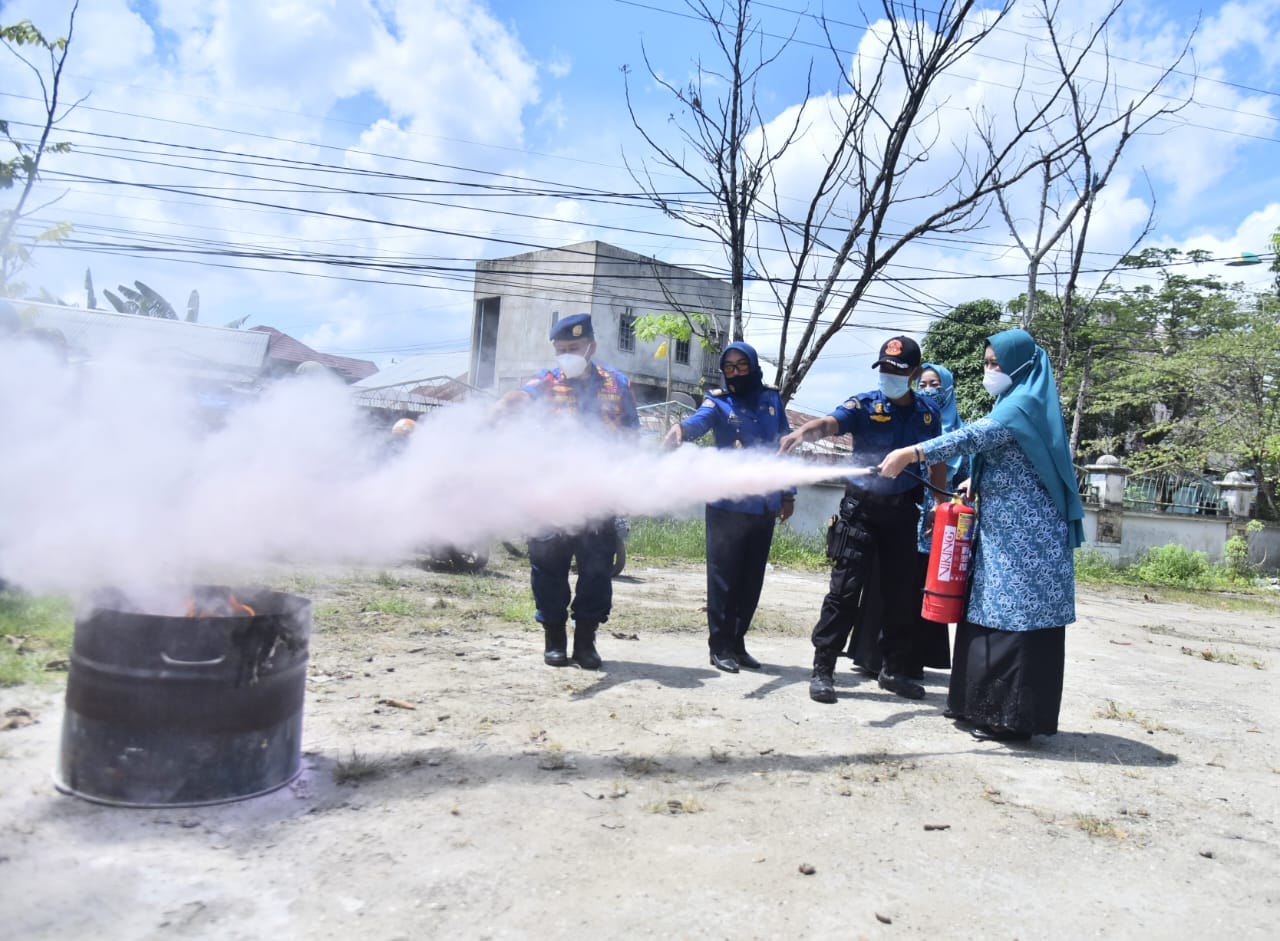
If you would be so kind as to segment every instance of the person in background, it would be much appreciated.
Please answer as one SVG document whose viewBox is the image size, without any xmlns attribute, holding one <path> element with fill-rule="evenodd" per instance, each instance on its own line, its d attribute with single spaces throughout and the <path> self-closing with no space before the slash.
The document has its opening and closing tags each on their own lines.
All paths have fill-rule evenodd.
<svg viewBox="0 0 1280 941">
<path fill-rule="evenodd" d="M 997 399 L 989 416 L 916 447 L 900 448 L 886 455 L 880 470 L 889 476 L 918 460 L 947 461 L 960 455 L 973 455 L 971 487 L 978 500 L 972 581 L 964 619 L 958 624 L 947 714 L 971 726 L 971 733 L 979 739 L 1018 740 L 1056 733 L 1062 692 L 1066 626 L 1075 620 L 1074 548 L 1083 543 L 1083 513 L 1053 372 L 1048 356 L 1025 330 L 1010 330 L 990 336 L 984 358 L 984 388 Z"/>
<path fill-rule="evenodd" d="M 560 668 L 572 662 L 587 670 L 597 670 L 603 665 L 595 645 L 598 626 L 608 620 L 612 603 L 612 569 L 617 535 L 612 517 L 606 517 L 572 531 L 556 530 L 530 538 L 528 549 L 537 620 L 544 632 L 544 663 Z M 543 406 L 554 414 L 575 416 L 583 427 L 620 432 L 639 428 L 639 418 L 629 382 L 620 372 L 593 362 L 597 350 L 591 316 L 585 313 L 565 317 L 552 325 L 550 337 L 558 365 L 503 396 L 498 405 L 505 412 L 528 402 Z M 567 622 L 571 613 L 574 621 L 573 653 L 567 654 Z M 571 594 L 569 578 L 571 565 L 577 560 L 577 583 Z"/>
<path fill-rule="evenodd" d="M 876 677 L 882 666 L 880 648 L 883 605 L 879 590 L 878 560 L 864 590 L 847 651 L 857 670 Z M 919 616 L 911 632 L 910 652 L 904 670 L 909 678 L 922 680 L 925 668 L 948 669 L 951 664 L 949 627 Z M 932 363 L 923 363 L 915 394 L 938 405 L 941 415 L 941 429 L 944 434 L 962 426 L 955 402 L 954 378 L 946 367 Z M 927 486 L 924 490 L 918 532 L 918 570 L 916 575 L 922 600 L 932 539 L 932 519 L 938 496 Z M 967 477 L 967 460 L 961 456 L 947 462 L 946 490 L 953 492 Z"/>
<path fill-rule="evenodd" d="M 936 405 L 914 394 L 910 385 L 921 376 L 919 344 L 900 335 L 885 342 L 873 367 L 880 370 L 879 389 L 852 396 L 827 416 L 815 419 L 780 439 L 780 453 L 788 453 L 801 443 L 850 432 L 854 442 L 853 462 L 865 472 L 849 479 L 838 517 L 829 536 L 829 553 L 834 560 L 829 589 L 813 632 L 814 660 L 809 692 L 814 702 L 835 703 L 834 667 L 847 640 L 874 558 L 880 561 L 879 587 L 884 601 L 881 648 L 883 665 L 877 679 L 881 687 L 905 698 L 922 699 L 926 690 L 908 677 L 912 629 L 921 606 L 914 578 L 917 565 L 917 527 L 922 486 L 921 467 L 910 473 L 874 475 L 874 468 L 895 448 L 913 447 L 937 434 L 941 420 Z M 929 467 L 930 482 L 940 487 L 945 481 L 945 464 Z"/>
<path fill-rule="evenodd" d="M 759 602 L 776 520 L 787 520 L 794 510 L 795 489 L 707 503 L 705 510 L 707 585 L 707 614 L 711 665 L 724 672 L 737 673 L 740 667 L 759 670 L 761 663 L 748 652 L 744 640 Z M 737 341 L 725 347 L 719 362 L 726 388 L 711 391 L 696 412 L 670 429 L 662 442 L 668 447 L 677 447 L 684 441 L 698 439 L 711 430 L 718 449 L 776 448 L 780 438 L 791 431 L 778 390 L 765 384 L 755 348 Z"/>
</svg>

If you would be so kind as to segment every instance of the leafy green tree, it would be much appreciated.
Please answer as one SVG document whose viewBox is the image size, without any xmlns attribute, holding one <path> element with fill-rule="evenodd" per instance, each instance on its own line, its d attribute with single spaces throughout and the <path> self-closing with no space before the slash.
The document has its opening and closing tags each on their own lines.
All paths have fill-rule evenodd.
<svg viewBox="0 0 1280 941">
<path fill-rule="evenodd" d="M 40 175 L 41 164 L 47 154 L 69 152 L 70 144 L 50 140 L 53 130 L 80 102 L 64 107 L 59 102 L 63 72 L 70 46 L 79 0 L 71 8 L 66 37 L 49 39 L 28 20 L 0 27 L 0 44 L 34 74 L 40 86 L 44 111 L 44 122 L 34 143 L 20 132 L 16 135 L 8 119 L 0 118 L 0 134 L 13 150 L 14 156 L 0 160 L 0 190 L 17 190 L 17 195 L 13 205 L 0 211 L 0 296 L 21 294 L 25 287 L 13 281 L 15 274 L 30 262 L 32 245 L 19 238 L 16 230 L 20 222 L 56 201 L 58 197 L 34 208 L 29 203 Z M 59 241 L 69 233 L 70 225 L 60 224 L 36 234 L 31 243 Z M 44 52 L 48 64 L 36 64 L 21 51 L 28 46 Z"/>
<path fill-rule="evenodd" d="M 983 368 L 982 361 L 987 337 L 1001 330 L 1005 311 L 999 302 L 984 299 L 962 303 L 929 327 L 921 345 L 924 362 L 935 362 L 947 367 L 955 377 L 956 400 L 959 413 L 964 420 L 973 420 L 990 412 L 991 399 L 982 386 Z"/>
<path fill-rule="evenodd" d="M 1259 484 L 1258 515 L 1273 519 L 1278 516 L 1277 483 L 1280 479 L 1280 323 L 1280 301 L 1268 294 L 1257 296 L 1255 305 L 1239 314 L 1239 323 L 1229 330 L 1209 334 L 1190 343 L 1175 356 L 1161 363 L 1168 380 L 1187 388 L 1191 404 L 1180 422 L 1170 424 L 1160 442 L 1163 449 L 1187 462 L 1218 474 L 1237 469 L 1250 470 Z"/>
<path fill-rule="evenodd" d="M 1280 295 L 1280 226 L 1272 234 L 1270 241 L 1270 245 L 1273 255 L 1270 270 L 1276 273 L 1275 284 L 1277 295 Z"/>
<path fill-rule="evenodd" d="M 1189 422 L 1203 402 L 1186 372 L 1204 350 L 1201 340 L 1232 333 L 1243 325 L 1240 292 L 1215 277 L 1188 275 L 1186 267 L 1208 260 L 1202 253 L 1153 248 L 1123 259 L 1126 266 L 1137 269 L 1158 269 L 1158 283 L 1112 292 L 1106 302 L 1107 319 L 1073 339 L 1075 350 L 1097 374 L 1091 376 L 1094 388 L 1080 410 L 1091 418 L 1094 443 L 1117 455 L 1130 455 L 1133 466 L 1152 466 L 1172 462 L 1202 463 L 1203 451 L 1193 445 L 1188 452 L 1184 435 L 1175 433 Z"/>
<path fill-rule="evenodd" d="M 670 348 L 676 341 L 691 342 L 695 337 L 702 349 L 711 349 L 715 342 L 714 336 L 715 324 L 711 316 L 697 312 L 644 314 L 636 319 L 634 324 L 635 334 L 639 339 L 649 342 L 664 338 L 667 345 L 666 355 L 667 371 L 665 396 L 668 402 L 672 397 L 672 386 L 671 365 L 675 350 Z"/>
</svg>

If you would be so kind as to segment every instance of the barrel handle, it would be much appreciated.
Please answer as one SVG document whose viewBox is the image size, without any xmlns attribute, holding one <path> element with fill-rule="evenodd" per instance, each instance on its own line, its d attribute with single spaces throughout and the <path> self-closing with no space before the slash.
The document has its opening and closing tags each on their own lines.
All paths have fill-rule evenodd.
<svg viewBox="0 0 1280 941">
<path fill-rule="evenodd" d="M 166 652 L 161 651 L 160 655 L 162 660 L 168 665 L 183 666 L 215 666 L 222 663 L 227 659 L 225 654 L 215 658 L 206 660 L 188 660 L 170 657 Z"/>
</svg>

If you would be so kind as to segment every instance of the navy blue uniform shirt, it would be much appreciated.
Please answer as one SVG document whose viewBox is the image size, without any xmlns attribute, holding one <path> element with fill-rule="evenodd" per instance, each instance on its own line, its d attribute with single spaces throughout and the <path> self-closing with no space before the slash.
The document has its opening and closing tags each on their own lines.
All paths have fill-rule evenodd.
<svg viewBox="0 0 1280 941">
<path fill-rule="evenodd" d="M 779 393 L 774 387 L 763 387 L 751 405 L 723 390 L 713 390 L 691 416 L 680 423 L 685 440 L 693 441 L 710 431 L 714 432 L 716 447 L 721 449 L 764 448 L 776 450 L 779 439 L 791 431 Z M 781 506 L 783 490 L 766 494 L 748 496 L 736 499 L 723 499 L 712 502 L 711 506 L 753 514 L 776 514 Z M 787 492 L 794 495 L 794 487 Z"/>
<path fill-rule="evenodd" d="M 889 452 L 898 448 L 913 446 L 940 434 L 941 418 L 937 405 L 924 397 L 912 394 L 912 401 L 904 406 L 896 405 L 878 389 L 853 396 L 829 414 L 838 421 L 840 433 L 852 433 L 854 451 L 851 463 L 858 467 L 877 466 Z M 906 492 L 922 485 L 920 481 L 904 472 L 895 478 L 864 476 L 849 479 L 854 486 L 874 493 L 893 494 Z M 925 477 L 919 464 L 907 468 Z"/>
</svg>

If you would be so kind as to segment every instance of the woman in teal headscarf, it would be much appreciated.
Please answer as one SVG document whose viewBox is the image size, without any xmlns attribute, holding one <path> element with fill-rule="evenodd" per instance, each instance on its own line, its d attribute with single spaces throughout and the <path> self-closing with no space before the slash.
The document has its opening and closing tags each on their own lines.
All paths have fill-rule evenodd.
<svg viewBox="0 0 1280 941">
<path fill-rule="evenodd" d="M 947 461 L 956 456 L 972 455 L 972 491 L 978 498 L 977 536 L 970 595 L 963 621 L 958 624 L 947 714 L 970 724 L 976 738 L 1014 740 L 1056 732 L 1062 690 L 1065 626 L 1075 620 L 1074 548 L 1083 542 L 1083 515 L 1056 386 L 1048 356 L 1025 330 L 1010 330 L 990 336 L 984 358 L 984 388 L 997 399 L 989 416 L 919 445 L 925 462 Z M 881 473 L 891 476 L 922 456 L 912 447 L 889 453 L 881 465 Z"/>
</svg>

